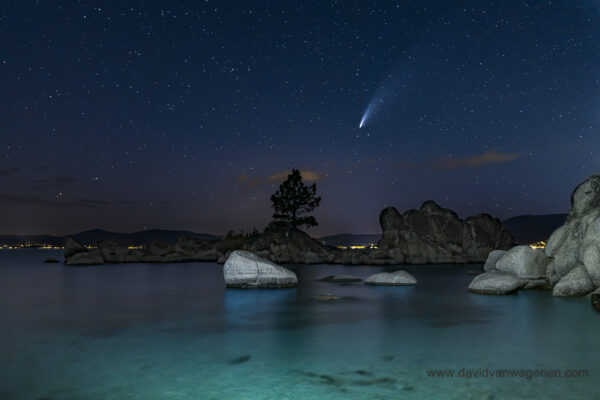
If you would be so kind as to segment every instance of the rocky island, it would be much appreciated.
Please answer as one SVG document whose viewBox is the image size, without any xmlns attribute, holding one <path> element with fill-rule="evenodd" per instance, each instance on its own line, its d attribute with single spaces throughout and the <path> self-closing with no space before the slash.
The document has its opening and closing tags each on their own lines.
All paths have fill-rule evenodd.
<svg viewBox="0 0 600 400">
<path fill-rule="evenodd" d="M 316 264 L 321 263 L 378 265 L 483 262 L 491 251 L 498 249 L 510 249 L 514 244 L 514 239 L 510 232 L 504 228 L 499 220 L 487 214 L 482 214 L 462 220 L 451 210 L 443 208 L 432 201 L 427 201 L 417 210 L 410 210 L 401 215 L 394 206 L 382 210 L 379 218 L 382 231 L 382 235 L 377 248 L 354 250 L 327 246 L 298 229 L 284 230 L 268 229 L 263 232 L 245 235 L 229 235 L 220 240 L 205 240 L 181 236 L 174 244 L 154 241 L 144 248 L 130 248 L 126 245 L 110 241 L 100 241 L 95 248 L 86 248 L 72 238 L 66 238 L 64 252 L 66 265 L 91 265 L 107 263 L 208 261 L 224 263 L 234 250 L 244 250 L 275 263 L 297 263 Z"/>
</svg>

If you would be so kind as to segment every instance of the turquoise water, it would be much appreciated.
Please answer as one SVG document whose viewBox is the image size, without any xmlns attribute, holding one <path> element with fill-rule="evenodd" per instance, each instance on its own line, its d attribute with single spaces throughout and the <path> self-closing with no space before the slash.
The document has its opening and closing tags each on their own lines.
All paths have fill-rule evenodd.
<svg viewBox="0 0 600 400">
<path fill-rule="evenodd" d="M 131 264 L 81 268 L 42 263 L 47 256 L 61 257 L 59 253 L 34 250 L 0 251 L 0 400 L 143 399 L 589 399 L 600 398 L 600 315 L 592 310 L 588 299 L 557 299 L 544 292 L 533 291 L 500 297 L 471 294 L 465 289 L 472 278 L 466 271 L 481 269 L 481 265 L 402 266 L 419 280 L 417 287 L 376 287 L 359 284 L 338 284 L 315 281 L 326 275 L 344 273 L 362 276 L 395 268 L 329 265 L 293 266 L 301 285 L 296 289 L 266 290 L 225 290 L 220 265 L 209 263 L 169 264 Z M 588 376 L 572 378 L 435 378 L 427 376 L 431 369 L 487 369 L 585 369 Z M 336 302 L 315 302 L 312 296 L 329 293 L 346 297 Z"/>
</svg>

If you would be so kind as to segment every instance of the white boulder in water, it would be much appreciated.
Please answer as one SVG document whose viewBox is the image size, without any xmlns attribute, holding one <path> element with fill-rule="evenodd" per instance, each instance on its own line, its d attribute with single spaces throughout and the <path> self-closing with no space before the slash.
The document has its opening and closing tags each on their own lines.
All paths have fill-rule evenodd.
<svg viewBox="0 0 600 400">
<path fill-rule="evenodd" d="M 475 277 L 469 286 L 468 289 L 473 292 L 485 294 L 492 294 L 496 295 L 513 293 L 522 286 L 523 282 L 513 274 L 504 272 L 486 272 Z"/>
<path fill-rule="evenodd" d="M 227 287 L 247 288 L 264 288 L 293 287 L 297 286 L 297 278 L 294 272 L 287 269 L 268 260 L 259 257 L 248 251 L 244 251 L 236 250 L 231 253 L 224 265 L 224 274 L 225 282 Z"/>
</svg>

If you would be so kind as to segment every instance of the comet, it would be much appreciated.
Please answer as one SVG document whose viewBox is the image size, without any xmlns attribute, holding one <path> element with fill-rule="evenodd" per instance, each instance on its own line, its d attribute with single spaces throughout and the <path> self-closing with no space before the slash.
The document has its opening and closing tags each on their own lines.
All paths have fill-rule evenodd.
<svg viewBox="0 0 600 400">
<path fill-rule="evenodd" d="M 400 64 L 391 72 L 384 77 L 379 85 L 373 91 L 371 96 L 359 123 L 359 129 L 362 128 L 376 120 L 379 112 L 389 108 L 395 104 L 396 104 L 406 87 L 407 74 L 404 70 L 404 66 Z"/>
<path fill-rule="evenodd" d="M 369 121 L 373 117 L 377 114 L 379 108 L 384 102 L 382 98 L 377 98 L 373 97 L 367 106 L 361 118 L 359 125 L 359 129 L 364 127 Z"/>
<path fill-rule="evenodd" d="M 359 124 L 359 129 L 364 127 L 371 114 L 373 108 L 370 103 L 363 114 Z"/>
</svg>

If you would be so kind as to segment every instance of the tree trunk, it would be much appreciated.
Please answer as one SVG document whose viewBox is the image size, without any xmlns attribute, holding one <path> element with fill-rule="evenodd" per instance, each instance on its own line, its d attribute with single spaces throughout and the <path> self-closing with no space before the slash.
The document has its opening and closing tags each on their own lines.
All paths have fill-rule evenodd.
<svg viewBox="0 0 600 400">
<path fill-rule="evenodd" d="M 296 215 L 296 209 L 294 209 L 292 215 L 292 220 L 291 224 L 293 229 L 296 229 L 297 224 Z"/>
</svg>

